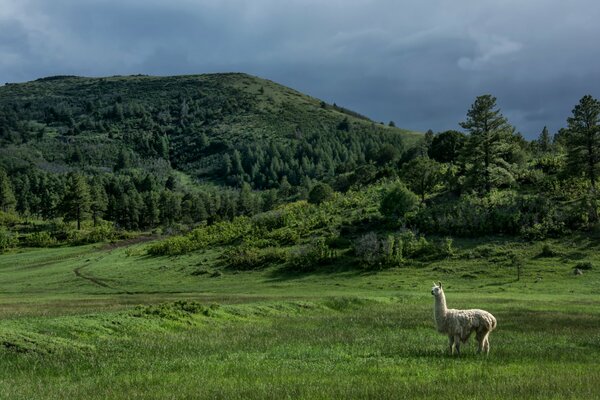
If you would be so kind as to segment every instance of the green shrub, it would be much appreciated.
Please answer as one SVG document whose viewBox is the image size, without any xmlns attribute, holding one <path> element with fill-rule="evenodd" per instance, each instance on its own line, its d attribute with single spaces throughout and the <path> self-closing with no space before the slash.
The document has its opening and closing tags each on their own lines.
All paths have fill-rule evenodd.
<svg viewBox="0 0 600 400">
<path fill-rule="evenodd" d="M 291 250 L 288 254 L 287 261 L 290 268 L 300 272 L 311 271 L 320 266 L 331 263 L 337 256 L 337 252 L 327 246 L 325 239 L 321 237 L 314 239 L 310 244 L 304 245 Z"/>
<path fill-rule="evenodd" d="M 268 247 L 263 249 L 250 246 L 251 245 L 244 244 L 228 248 L 223 254 L 223 258 L 227 267 L 238 270 L 250 270 L 263 268 L 271 264 L 283 264 L 287 259 L 285 250 L 277 247 Z"/>
<path fill-rule="evenodd" d="M 418 196 L 412 192 L 402 184 L 398 183 L 388 190 L 382 198 L 380 206 L 380 212 L 385 216 L 397 220 L 405 217 L 407 213 L 414 210 L 418 207 L 419 201 Z"/>
<path fill-rule="evenodd" d="M 30 234 L 25 237 L 25 242 L 27 246 L 34 247 L 49 247 L 54 246 L 58 243 L 56 239 L 47 231 L 42 231 L 36 232 Z"/>
<path fill-rule="evenodd" d="M 309 203 L 314 204 L 320 204 L 331 199 L 334 193 L 332 188 L 328 184 L 324 183 L 318 183 L 309 191 L 308 199 Z"/>
<path fill-rule="evenodd" d="M 290 245 L 298 243 L 300 239 L 300 235 L 298 231 L 290 227 L 284 227 L 277 229 L 270 232 L 265 235 L 266 238 L 274 240 L 278 243 L 282 245 Z"/>
<path fill-rule="evenodd" d="M 559 253 L 553 249 L 553 247 L 548 243 L 544 243 L 542 247 L 542 249 L 539 255 L 539 257 L 548 257 L 548 258 L 557 256 Z"/>
<path fill-rule="evenodd" d="M 582 270 L 589 270 L 593 269 L 593 265 L 592 263 L 588 261 L 583 261 L 585 262 L 580 262 L 576 264 L 574 268 Z"/>
<path fill-rule="evenodd" d="M 4 252 L 12 248 L 16 247 L 18 243 L 18 239 L 16 235 L 2 227 L 0 227 L 0 253 Z"/>
<path fill-rule="evenodd" d="M 19 219 L 17 215 L 11 213 L 0 211 L 0 226 L 9 227 L 15 226 L 19 223 Z"/>
</svg>

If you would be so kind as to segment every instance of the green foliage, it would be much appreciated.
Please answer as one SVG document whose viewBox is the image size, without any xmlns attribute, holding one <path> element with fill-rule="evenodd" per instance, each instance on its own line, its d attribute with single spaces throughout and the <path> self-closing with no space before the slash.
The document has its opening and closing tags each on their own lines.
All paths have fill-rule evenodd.
<svg viewBox="0 0 600 400">
<path fill-rule="evenodd" d="M 403 182 L 405 182 L 411 191 L 420 196 L 422 204 L 424 203 L 426 195 L 432 193 L 435 189 L 437 185 L 441 182 L 443 169 L 441 165 L 435 161 L 427 157 L 417 157 L 404 165 L 402 169 L 401 175 Z"/>
<path fill-rule="evenodd" d="M 90 210 L 91 201 L 89 187 L 84 177 L 79 174 L 70 174 L 62 201 L 61 207 L 66 221 L 77 221 L 77 230 L 81 229 L 81 223 L 86 217 Z"/>
<path fill-rule="evenodd" d="M 461 153 L 466 141 L 466 137 L 464 133 L 452 130 L 439 133 L 433 137 L 430 149 L 428 153 L 429 157 L 436 161 L 443 163 L 454 163 L 458 162 Z"/>
<path fill-rule="evenodd" d="M 418 207 L 419 200 L 418 197 L 401 183 L 397 183 L 390 187 L 384 195 L 381 201 L 380 208 L 381 213 L 385 216 L 396 220 L 404 218 L 406 214 L 414 210 Z"/>
<path fill-rule="evenodd" d="M 11 183 L 4 169 L 0 168 L 0 211 L 5 213 L 14 210 L 16 203 L 16 199 L 14 195 Z"/>
<path fill-rule="evenodd" d="M 224 263 L 230 268 L 237 270 L 250 270 L 262 268 L 272 264 L 284 264 L 287 259 L 287 255 L 284 249 L 271 247 L 260 249 L 247 244 L 243 244 L 238 246 L 234 246 L 230 248 L 223 253 Z"/>
<path fill-rule="evenodd" d="M 589 270 L 593 269 L 593 265 L 591 262 L 587 261 L 583 261 L 578 263 L 577 263 L 574 268 L 582 270 Z"/>
<path fill-rule="evenodd" d="M 5 228 L 0 226 L 0 253 L 4 252 L 12 248 L 16 247 L 18 243 L 18 239 L 16 235 Z"/>
<path fill-rule="evenodd" d="M 59 242 L 47 231 L 41 231 L 39 232 L 35 232 L 25 236 L 25 242 L 27 246 L 34 247 L 50 247 L 55 245 Z"/>
<path fill-rule="evenodd" d="M 319 204 L 323 202 L 331 199 L 334 193 L 332 188 L 328 184 L 324 183 L 316 183 L 310 191 L 308 201 L 313 204 Z"/>
<path fill-rule="evenodd" d="M 568 218 L 572 215 L 573 209 L 566 207 L 560 208 L 547 198 L 531 195 L 521 195 L 513 191 L 494 191 L 483 197 L 464 195 L 455 201 L 441 203 L 422 209 L 408 220 L 409 224 L 424 232 L 445 235 L 473 237 L 500 233 L 512 235 L 523 234 L 526 238 L 539 239 L 563 234 L 567 227 Z"/>
<path fill-rule="evenodd" d="M 301 272 L 305 272 L 312 271 L 321 266 L 327 265 L 337 258 L 338 254 L 336 250 L 330 248 L 327 244 L 325 238 L 318 237 L 311 240 L 310 244 L 303 245 L 293 248 L 289 251 L 287 260 L 289 268 L 294 271 Z"/>
<path fill-rule="evenodd" d="M 565 136 L 570 172 L 574 175 L 583 175 L 589 180 L 591 187 L 595 188 L 598 174 L 598 170 L 600 163 L 600 101 L 589 95 L 585 95 L 575 107 L 572 112 L 572 116 L 568 118 L 568 129 Z"/>
<path fill-rule="evenodd" d="M 473 187 L 480 190 L 484 193 L 490 192 L 492 188 L 511 184 L 514 180 L 513 172 L 514 156 L 516 149 L 516 139 L 514 135 L 514 129 L 496 107 L 496 98 L 490 95 L 482 95 L 477 98 L 467 113 L 467 119 L 459 125 L 468 130 L 469 135 L 462 152 L 462 156 L 466 165 L 466 173 Z"/>
</svg>

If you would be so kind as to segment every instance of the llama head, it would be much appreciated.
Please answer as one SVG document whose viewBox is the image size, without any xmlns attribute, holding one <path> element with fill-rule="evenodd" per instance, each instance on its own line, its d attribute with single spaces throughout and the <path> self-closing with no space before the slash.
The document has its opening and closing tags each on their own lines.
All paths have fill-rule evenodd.
<svg viewBox="0 0 600 400">
<path fill-rule="evenodd" d="M 443 293 L 442 284 L 443 283 L 439 282 L 436 284 L 434 281 L 434 286 L 433 286 L 431 291 L 432 295 L 436 296 L 436 297 Z"/>
</svg>

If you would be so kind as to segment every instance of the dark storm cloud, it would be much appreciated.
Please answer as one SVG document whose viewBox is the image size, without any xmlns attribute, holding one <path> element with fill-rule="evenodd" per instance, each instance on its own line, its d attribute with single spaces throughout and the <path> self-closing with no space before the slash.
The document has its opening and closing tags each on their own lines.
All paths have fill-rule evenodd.
<svg viewBox="0 0 600 400">
<path fill-rule="evenodd" d="M 307 0 L 172 0 L 168 1 L 146 0 L 0 0 L 0 81 L 23 81 L 54 74 L 103 75 L 144 73 L 161 75 L 229 71 L 242 71 L 268 78 L 320 98 L 348 107 L 382 121 L 394 120 L 398 126 L 421 130 L 456 129 L 475 97 L 483 93 L 493 93 L 510 121 L 528 137 L 533 137 L 547 124 L 553 131 L 561 127 L 573 106 L 584 93 L 600 96 L 600 47 L 595 43 L 600 34 L 600 6 L 595 0 L 530 0 L 526 2 L 513 0 L 428 0 L 417 2 L 386 0 L 327 1 Z"/>
</svg>

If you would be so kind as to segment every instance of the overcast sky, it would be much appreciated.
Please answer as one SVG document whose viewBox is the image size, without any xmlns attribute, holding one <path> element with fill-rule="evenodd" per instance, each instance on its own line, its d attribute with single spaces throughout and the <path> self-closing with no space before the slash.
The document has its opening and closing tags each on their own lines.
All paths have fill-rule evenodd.
<svg viewBox="0 0 600 400">
<path fill-rule="evenodd" d="M 600 98 L 600 1 L 593 0 L 298 0 L 0 0 L 0 82 L 19 82 L 57 74 L 93 76 L 136 74 L 164 75 L 235 71 L 248 73 L 273 80 L 314 96 L 356 110 L 378 121 L 394 120 L 398 126 L 422 131 L 456 129 L 476 96 L 487 92 L 495 95 L 504 114 L 528 138 L 536 137 L 545 124 L 553 132 L 563 126 L 573 107 L 585 93 Z"/>
</svg>

